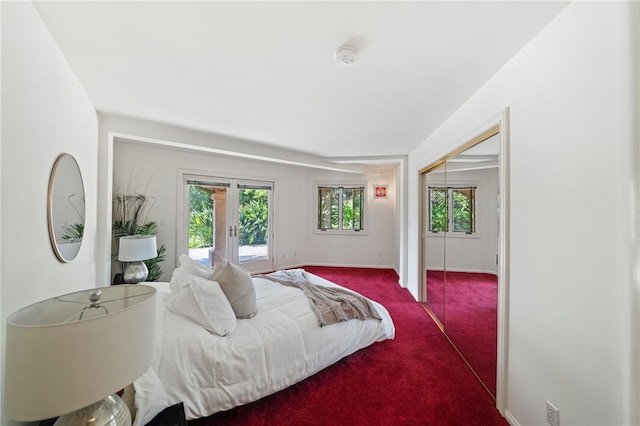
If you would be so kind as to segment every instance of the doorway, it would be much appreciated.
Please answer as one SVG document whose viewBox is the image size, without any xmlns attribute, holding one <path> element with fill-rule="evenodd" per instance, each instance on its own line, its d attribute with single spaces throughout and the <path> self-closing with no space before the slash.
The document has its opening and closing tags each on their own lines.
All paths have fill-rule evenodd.
<svg viewBox="0 0 640 426">
<path fill-rule="evenodd" d="M 183 175 L 183 211 L 180 236 L 180 254 L 187 254 L 193 259 L 207 266 L 213 266 L 215 256 L 220 255 L 252 272 L 268 271 L 273 269 L 273 225 L 273 182 L 197 175 Z"/>
</svg>

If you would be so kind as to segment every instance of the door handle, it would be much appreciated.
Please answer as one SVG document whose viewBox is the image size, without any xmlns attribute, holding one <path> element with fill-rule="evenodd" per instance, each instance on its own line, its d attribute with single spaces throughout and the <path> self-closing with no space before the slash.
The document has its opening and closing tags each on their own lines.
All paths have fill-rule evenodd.
<svg viewBox="0 0 640 426">
<path fill-rule="evenodd" d="M 234 237 L 237 237 L 237 227 L 238 226 L 234 225 Z"/>
</svg>

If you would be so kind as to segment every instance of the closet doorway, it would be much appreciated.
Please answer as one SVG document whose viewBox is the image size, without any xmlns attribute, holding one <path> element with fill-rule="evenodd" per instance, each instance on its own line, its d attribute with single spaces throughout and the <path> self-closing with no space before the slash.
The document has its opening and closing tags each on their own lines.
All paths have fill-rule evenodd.
<svg viewBox="0 0 640 426">
<path fill-rule="evenodd" d="M 504 253 L 504 239 L 501 235 L 505 227 L 505 204 L 500 186 L 504 179 L 501 158 L 502 137 L 499 125 L 495 125 L 435 162 L 420 170 L 420 259 L 421 299 L 425 308 L 489 393 L 495 400 L 498 394 L 499 322 L 504 271 L 501 264 Z"/>
</svg>

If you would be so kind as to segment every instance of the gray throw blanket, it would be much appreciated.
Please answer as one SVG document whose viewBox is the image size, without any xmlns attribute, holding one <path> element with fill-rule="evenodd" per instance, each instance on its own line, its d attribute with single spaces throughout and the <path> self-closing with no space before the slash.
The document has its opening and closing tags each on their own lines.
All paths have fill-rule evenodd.
<svg viewBox="0 0 640 426">
<path fill-rule="evenodd" d="M 320 321 L 320 327 L 352 319 L 358 319 L 363 320 L 371 318 L 381 320 L 380 316 L 369 300 L 361 295 L 352 293 L 339 288 L 327 287 L 313 284 L 308 280 L 305 269 L 297 269 L 293 270 L 282 270 L 264 275 L 256 275 L 258 276 L 284 285 L 298 288 L 303 291 L 310 302 L 312 309 Z"/>
</svg>

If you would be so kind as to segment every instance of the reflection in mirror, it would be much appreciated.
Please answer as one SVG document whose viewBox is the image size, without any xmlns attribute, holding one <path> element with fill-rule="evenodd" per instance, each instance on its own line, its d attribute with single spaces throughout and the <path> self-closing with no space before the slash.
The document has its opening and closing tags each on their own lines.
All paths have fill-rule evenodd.
<svg viewBox="0 0 640 426">
<path fill-rule="evenodd" d="M 446 166 L 443 162 L 441 165 L 422 174 L 423 201 L 422 212 L 423 236 L 424 246 L 422 250 L 423 256 L 424 274 L 426 291 L 425 298 L 425 303 L 442 327 L 445 322 L 445 245 L 446 223 L 447 217 L 445 213 L 447 206 L 447 200 L 442 190 L 446 187 Z"/>
<path fill-rule="evenodd" d="M 446 289 L 444 330 L 446 334 L 492 395 L 496 395 L 497 345 L 498 248 L 499 176 L 498 159 L 499 135 L 496 135 L 447 160 L 446 181 L 450 211 L 450 228 L 446 235 L 445 253 L 446 263 Z"/>
<path fill-rule="evenodd" d="M 56 160 L 52 168 L 49 183 L 47 212 L 50 242 L 57 258 L 62 262 L 69 262 L 77 256 L 83 238 L 85 219 L 85 196 L 81 172 L 75 159 L 70 154 L 61 154 Z"/>
</svg>

